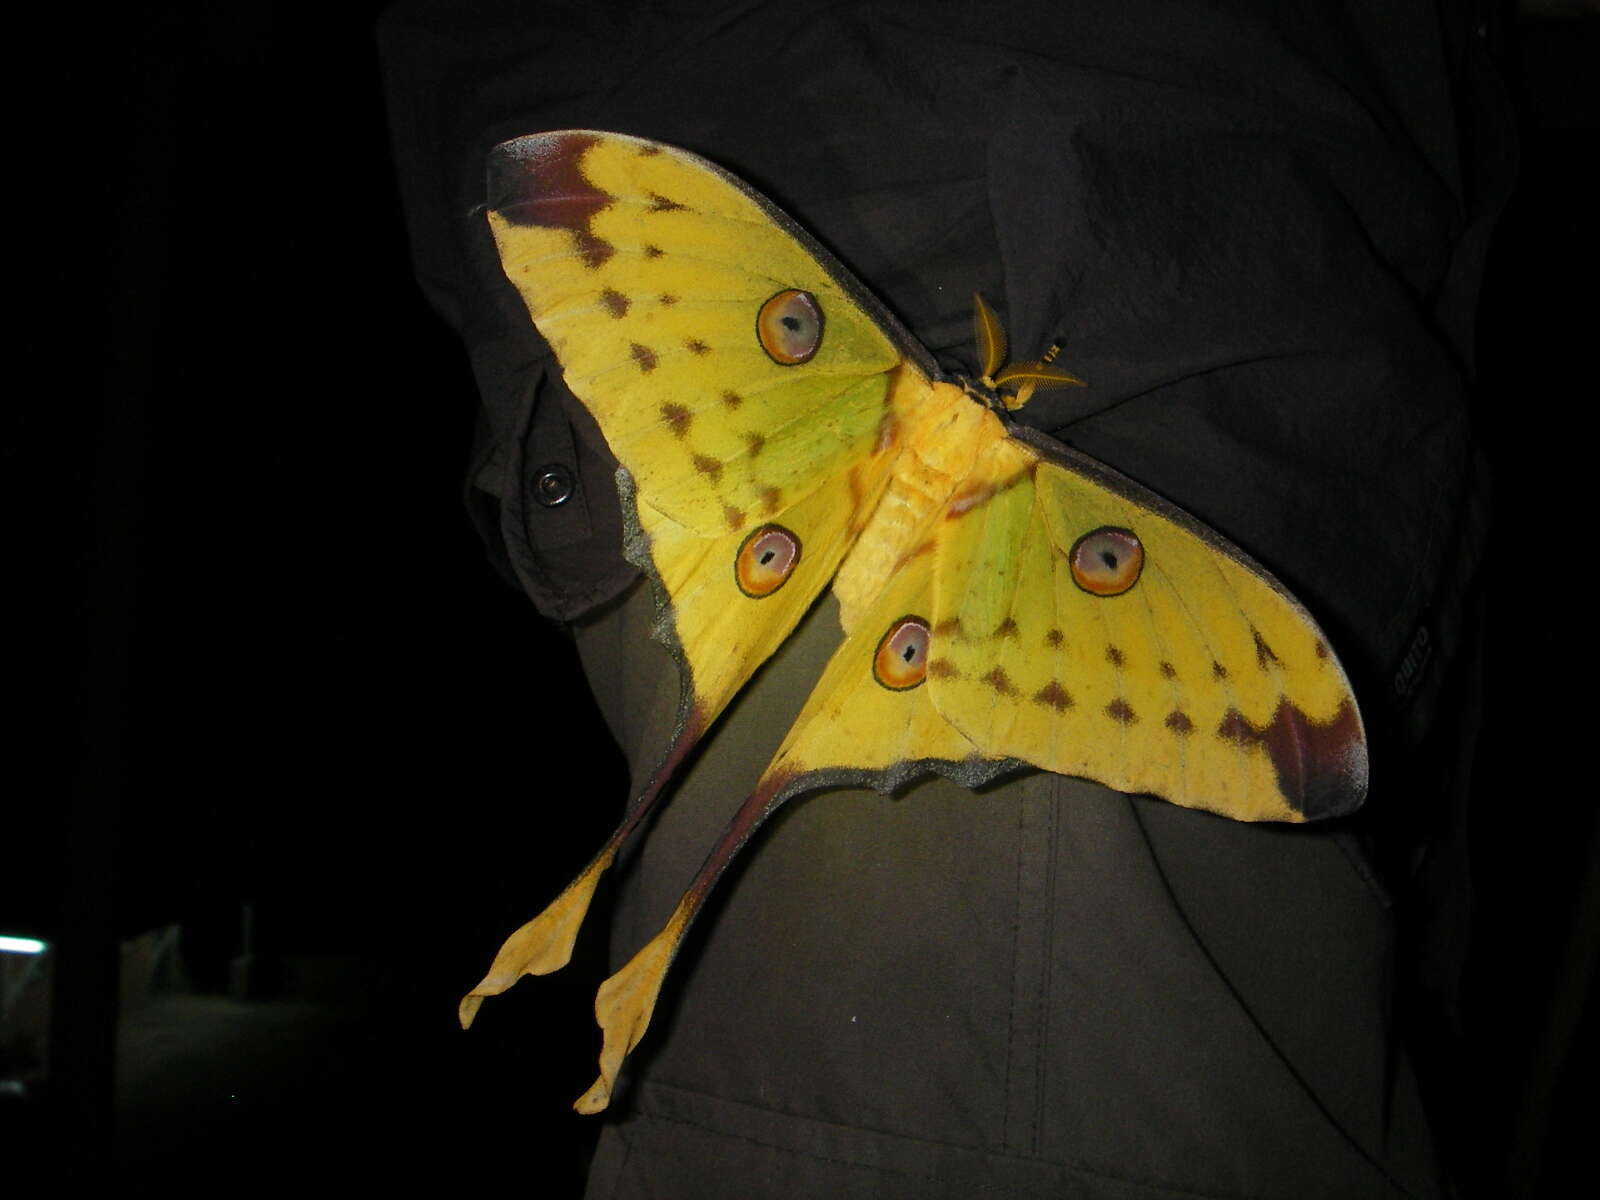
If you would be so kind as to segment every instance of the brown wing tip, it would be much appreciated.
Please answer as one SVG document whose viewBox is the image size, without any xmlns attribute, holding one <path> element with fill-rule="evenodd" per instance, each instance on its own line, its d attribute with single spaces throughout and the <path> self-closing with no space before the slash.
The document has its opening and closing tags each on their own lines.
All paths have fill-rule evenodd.
<svg viewBox="0 0 1600 1200">
<path fill-rule="evenodd" d="M 1316 723 L 1294 704 L 1283 698 L 1268 725 L 1256 727 L 1234 709 L 1230 711 L 1219 733 L 1235 741 L 1258 743 L 1265 749 L 1274 767 L 1282 795 L 1303 821 L 1321 820 L 1350 814 L 1361 806 L 1367 793 L 1369 764 L 1363 725 L 1352 701 L 1346 699 L 1330 720 Z"/>
<path fill-rule="evenodd" d="M 582 220 L 611 199 L 584 180 L 579 164 L 584 154 L 600 139 L 593 132 L 563 132 L 533 134 L 500 143 L 490 152 L 486 166 L 486 197 L 490 208 L 515 224 L 569 225 Z"/>
</svg>

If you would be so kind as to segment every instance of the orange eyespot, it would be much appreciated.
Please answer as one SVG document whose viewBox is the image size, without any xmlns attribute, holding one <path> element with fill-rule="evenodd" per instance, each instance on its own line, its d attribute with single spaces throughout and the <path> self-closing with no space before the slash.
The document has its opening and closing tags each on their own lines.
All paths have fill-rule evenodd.
<svg viewBox="0 0 1600 1200">
<path fill-rule="evenodd" d="M 823 313 L 814 296 L 802 290 L 790 289 L 776 293 L 762 305 L 757 318 L 757 337 L 766 354 L 780 365 L 798 365 L 810 361 L 821 345 L 824 322 Z"/>
<path fill-rule="evenodd" d="M 1069 558 L 1074 581 L 1084 590 L 1098 596 L 1112 596 L 1122 594 L 1134 586 L 1141 573 L 1144 555 L 1142 545 L 1134 532 L 1114 527 L 1101 527 L 1081 537 L 1072 548 Z"/>
<path fill-rule="evenodd" d="M 762 598 L 776 592 L 790 577 L 800 558 L 801 546 L 799 539 L 789 530 L 776 524 L 768 524 L 755 529 L 741 543 L 735 562 L 735 580 L 742 593 L 752 598 Z"/>
<path fill-rule="evenodd" d="M 891 690 L 909 690 L 921 684 L 926 676 L 930 639 L 929 627 L 923 618 L 908 615 L 893 622 L 880 641 L 874 657 L 874 677 L 879 684 Z"/>
</svg>

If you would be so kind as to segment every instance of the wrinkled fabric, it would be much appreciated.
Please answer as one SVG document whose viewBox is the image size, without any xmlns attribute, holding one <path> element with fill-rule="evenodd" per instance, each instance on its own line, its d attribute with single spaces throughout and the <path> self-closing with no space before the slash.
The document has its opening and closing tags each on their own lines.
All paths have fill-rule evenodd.
<svg viewBox="0 0 1600 1200">
<path fill-rule="evenodd" d="M 1387 1014 L 1395 930 L 1389 899 L 1349 840 L 1323 830 L 1245 825 L 1054 775 L 1030 773 L 975 794 L 935 779 L 892 799 L 856 790 L 795 800 L 729 869 L 673 967 L 647 1036 L 625 1065 L 617 1112 L 600 1139 L 588 1197 L 1019 1196 L 1435 1196 L 1433 1146 L 1414 1080 Z M 774 750 L 840 635 L 831 598 L 813 612 L 726 717 L 620 875 L 612 961 L 618 967 L 661 926 L 694 869 Z M 648 634 L 654 606 L 644 587 L 578 630 L 579 649 L 618 742 L 635 750 L 636 777 L 670 729 L 677 694 L 668 656 Z"/>
</svg>

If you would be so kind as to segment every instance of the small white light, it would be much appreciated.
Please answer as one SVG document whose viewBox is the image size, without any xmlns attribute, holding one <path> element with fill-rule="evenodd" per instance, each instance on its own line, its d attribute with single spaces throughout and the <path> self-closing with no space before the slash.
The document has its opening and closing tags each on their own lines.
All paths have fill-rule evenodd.
<svg viewBox="0 0 1600 1200">
<path fill-rule="evenodd" d="M 31 938 L 14 936 L 0 935 L 0 952 L 6 952 L 30 955 L 40 954 L 47 949 L 47 944 L 43 941 Z"/>
</svg>

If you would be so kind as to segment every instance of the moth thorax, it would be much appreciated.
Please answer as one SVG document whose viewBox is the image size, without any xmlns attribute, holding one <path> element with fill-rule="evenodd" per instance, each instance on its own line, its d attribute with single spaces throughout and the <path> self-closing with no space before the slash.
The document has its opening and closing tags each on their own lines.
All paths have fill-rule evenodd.
<svg viewBox="0 0 1600 1200">
<path fill-rule="evenodd" d="M 997 391 L 980 381 L 964 376 L 958 376 L 957 380 L 963 392 L 968 399 L 995 413 L 1004 413 L 1008 411 Z"/>
<path fill-rule="evenodd" d="M 984 448 L 1005 435 L 999 420 L 988 409 L 976 405 L 954 384 L 938 383 L 912 418 L 906 421 L 888 486 L 837 574 L 832 588 L 841 605 L 841 619 L 847 632 L 855 627 L 855 617 L 873 602 L 890 577 L 918 555 L 931 550 L 938 524 L 954 496 L 967 483 Z"/>
</svg>

